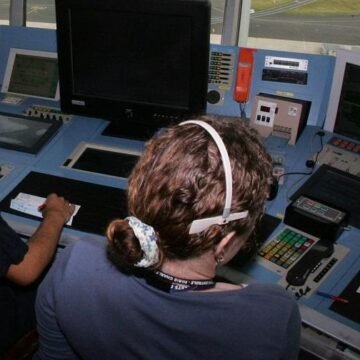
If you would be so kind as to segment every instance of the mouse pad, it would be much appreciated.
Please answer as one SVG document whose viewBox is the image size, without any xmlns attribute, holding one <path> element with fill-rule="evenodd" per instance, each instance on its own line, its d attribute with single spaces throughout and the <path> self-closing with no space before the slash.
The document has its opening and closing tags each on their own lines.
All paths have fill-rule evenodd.
<svg viewBox="0 0 360 360">
<path fill-rule="evenodd" d="M 360 271 L 359 271 L 339 296 L 350 301 L 347 303 L 333 302 L 329 309 L 347 318 L 360 324 L 360 313 L 359 309 L 360 299 Z"/>
<path fill-rule="evenodd" d="M 0 203 L 0 210 L 21 216 L 39 220 L 38 218 L 10 208 L 11 199 L 15 198 L 20 192 L 42 197 L 47 197 L 48 194 L 55 193 L 66 198 L 70 202 L 81 206 L 76 216 L 74 216 L 71 228 L 82 231 L 104 235 L 108 223 L 115 218 L 123 218 L 127 216 L 126 195 L 125 190 L 115 188 L 72 179 L 35 172 L 30 172 Z"/>
</svg>

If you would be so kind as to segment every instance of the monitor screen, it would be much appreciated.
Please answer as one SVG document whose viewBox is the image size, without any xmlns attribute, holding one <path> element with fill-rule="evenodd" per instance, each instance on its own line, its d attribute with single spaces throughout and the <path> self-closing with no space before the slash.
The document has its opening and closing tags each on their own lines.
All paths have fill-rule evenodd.
<svg viewBox="0 0 360 360">
<path fill-rule="evenodd" d="M 89 172 L 96 173 L 123 178 L 128 178 L 133 168 L 137 162 L 141 154 L 140 151 L 129 150 L 118 146 L 110 146 L 92 143 L 82 142 L 74 149 L 63 165 L 65 167 Z"/>
<path fill-rule="evenodd" d="M 113 129 L 125 130 L 134 127 L 140 132 L 148 128 L 155 129 L 179 117 L 205 112 L 206 104 L 210 24 L 210 3 L 205 0 L 138 0 L 126 1 L 110 0 L 102 2 L 95 0 L 56 0 L 58 51 L 60 79 L 61 106 L 64 112 L 109 119 Z"/>
<path fill-rule="evenodd" d="M 12 94 L 46 99 L 49 100 L 59 100 L 59 84 L 58 69 L 57 54 L 50 52 L 30 50 L 11 48 L 10 50 L 2 87 L 2 92 Z"/>
<path fill-rule="evenodd" d="M 337 55 L 332 86 L 330 96 L 326 120 L 324 125 L 324 129 L 347 137 L 360 142 L 360 53 L 346 50 L 339 50 Z"/>
<path fill-rule="evenodd" d="M 35 118 L 31 118 L 26 116 L 0 113 L 0 147 L 8 149 L 32 153 L 37 153 L 58 130 L 61 126 L 61 122 L 55 120 Z"/>
</svg>

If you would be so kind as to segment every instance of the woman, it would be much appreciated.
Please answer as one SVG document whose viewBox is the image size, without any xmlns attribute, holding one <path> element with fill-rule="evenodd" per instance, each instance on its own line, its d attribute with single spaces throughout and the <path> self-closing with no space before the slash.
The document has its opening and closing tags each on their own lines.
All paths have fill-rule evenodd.
<svg viewBox="0 0 360 360">
<path fill-rule="evenodd" d="M 169 128 L 148 143 L 129 180 L 128 195 L 129 218 L 113 220 L 107 229 L 108 245 L 88 239 L 80 240 L 63 252 L 41 287 L 37 302 L 38 327 L 40 335 L 39 359 L 285 359 L 296 359 L 299 346 L 300 319 L 297 306 L 293 298 L 277 285 L 268 284 L 234 285 L 215 281 L 217 267 L 228 262 L 240 249 L 252 245 L 254 227 L 262 213 L 268 195 L 271 176 L 271 161 L 254 132 L 239 121 L 206 117 L 198 121 L 191 121 Z"/>
</svg>

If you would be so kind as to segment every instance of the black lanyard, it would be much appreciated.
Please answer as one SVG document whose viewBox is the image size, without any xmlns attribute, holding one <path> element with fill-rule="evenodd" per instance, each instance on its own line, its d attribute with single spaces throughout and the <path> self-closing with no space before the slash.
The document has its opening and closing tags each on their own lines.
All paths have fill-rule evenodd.
<svg viewBox="0 0 360 360">
<path fill-rule="evenodd" d="M 191 280 L 178 278 L 160 271 L 157 271 L 150 274 L 147 278 L 147 282 L 151 285 L 163 291 L 170 293 L 170 292 L 189 291 L 197 291 L 210 289 L 215 287 L 216 282 L 212 279 L 202 280 Z"/>
</svg>

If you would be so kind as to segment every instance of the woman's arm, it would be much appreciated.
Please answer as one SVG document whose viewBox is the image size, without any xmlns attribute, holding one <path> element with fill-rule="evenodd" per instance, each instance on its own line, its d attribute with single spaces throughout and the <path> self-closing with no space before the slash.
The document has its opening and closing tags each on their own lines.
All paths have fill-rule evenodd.
<svg viewBox="0 0 360 360">
<path fill-rule="evenodd" d="M 65 199 L 54 194 L 50 194 L 47 198 L 42 211 L 43 219 L 40 225 L 30 239 L 27 244 L 29 248 L 24 258 L 19 264 L 10 266 L 6 275 L 9 280 L 20 285 L 28 285 L 37 279 L 50 262 L 54 255 L 56 248 L 63 226 L 70 218 L 74 211 L 74 205 L 70 205 Z"/>
</svg>

